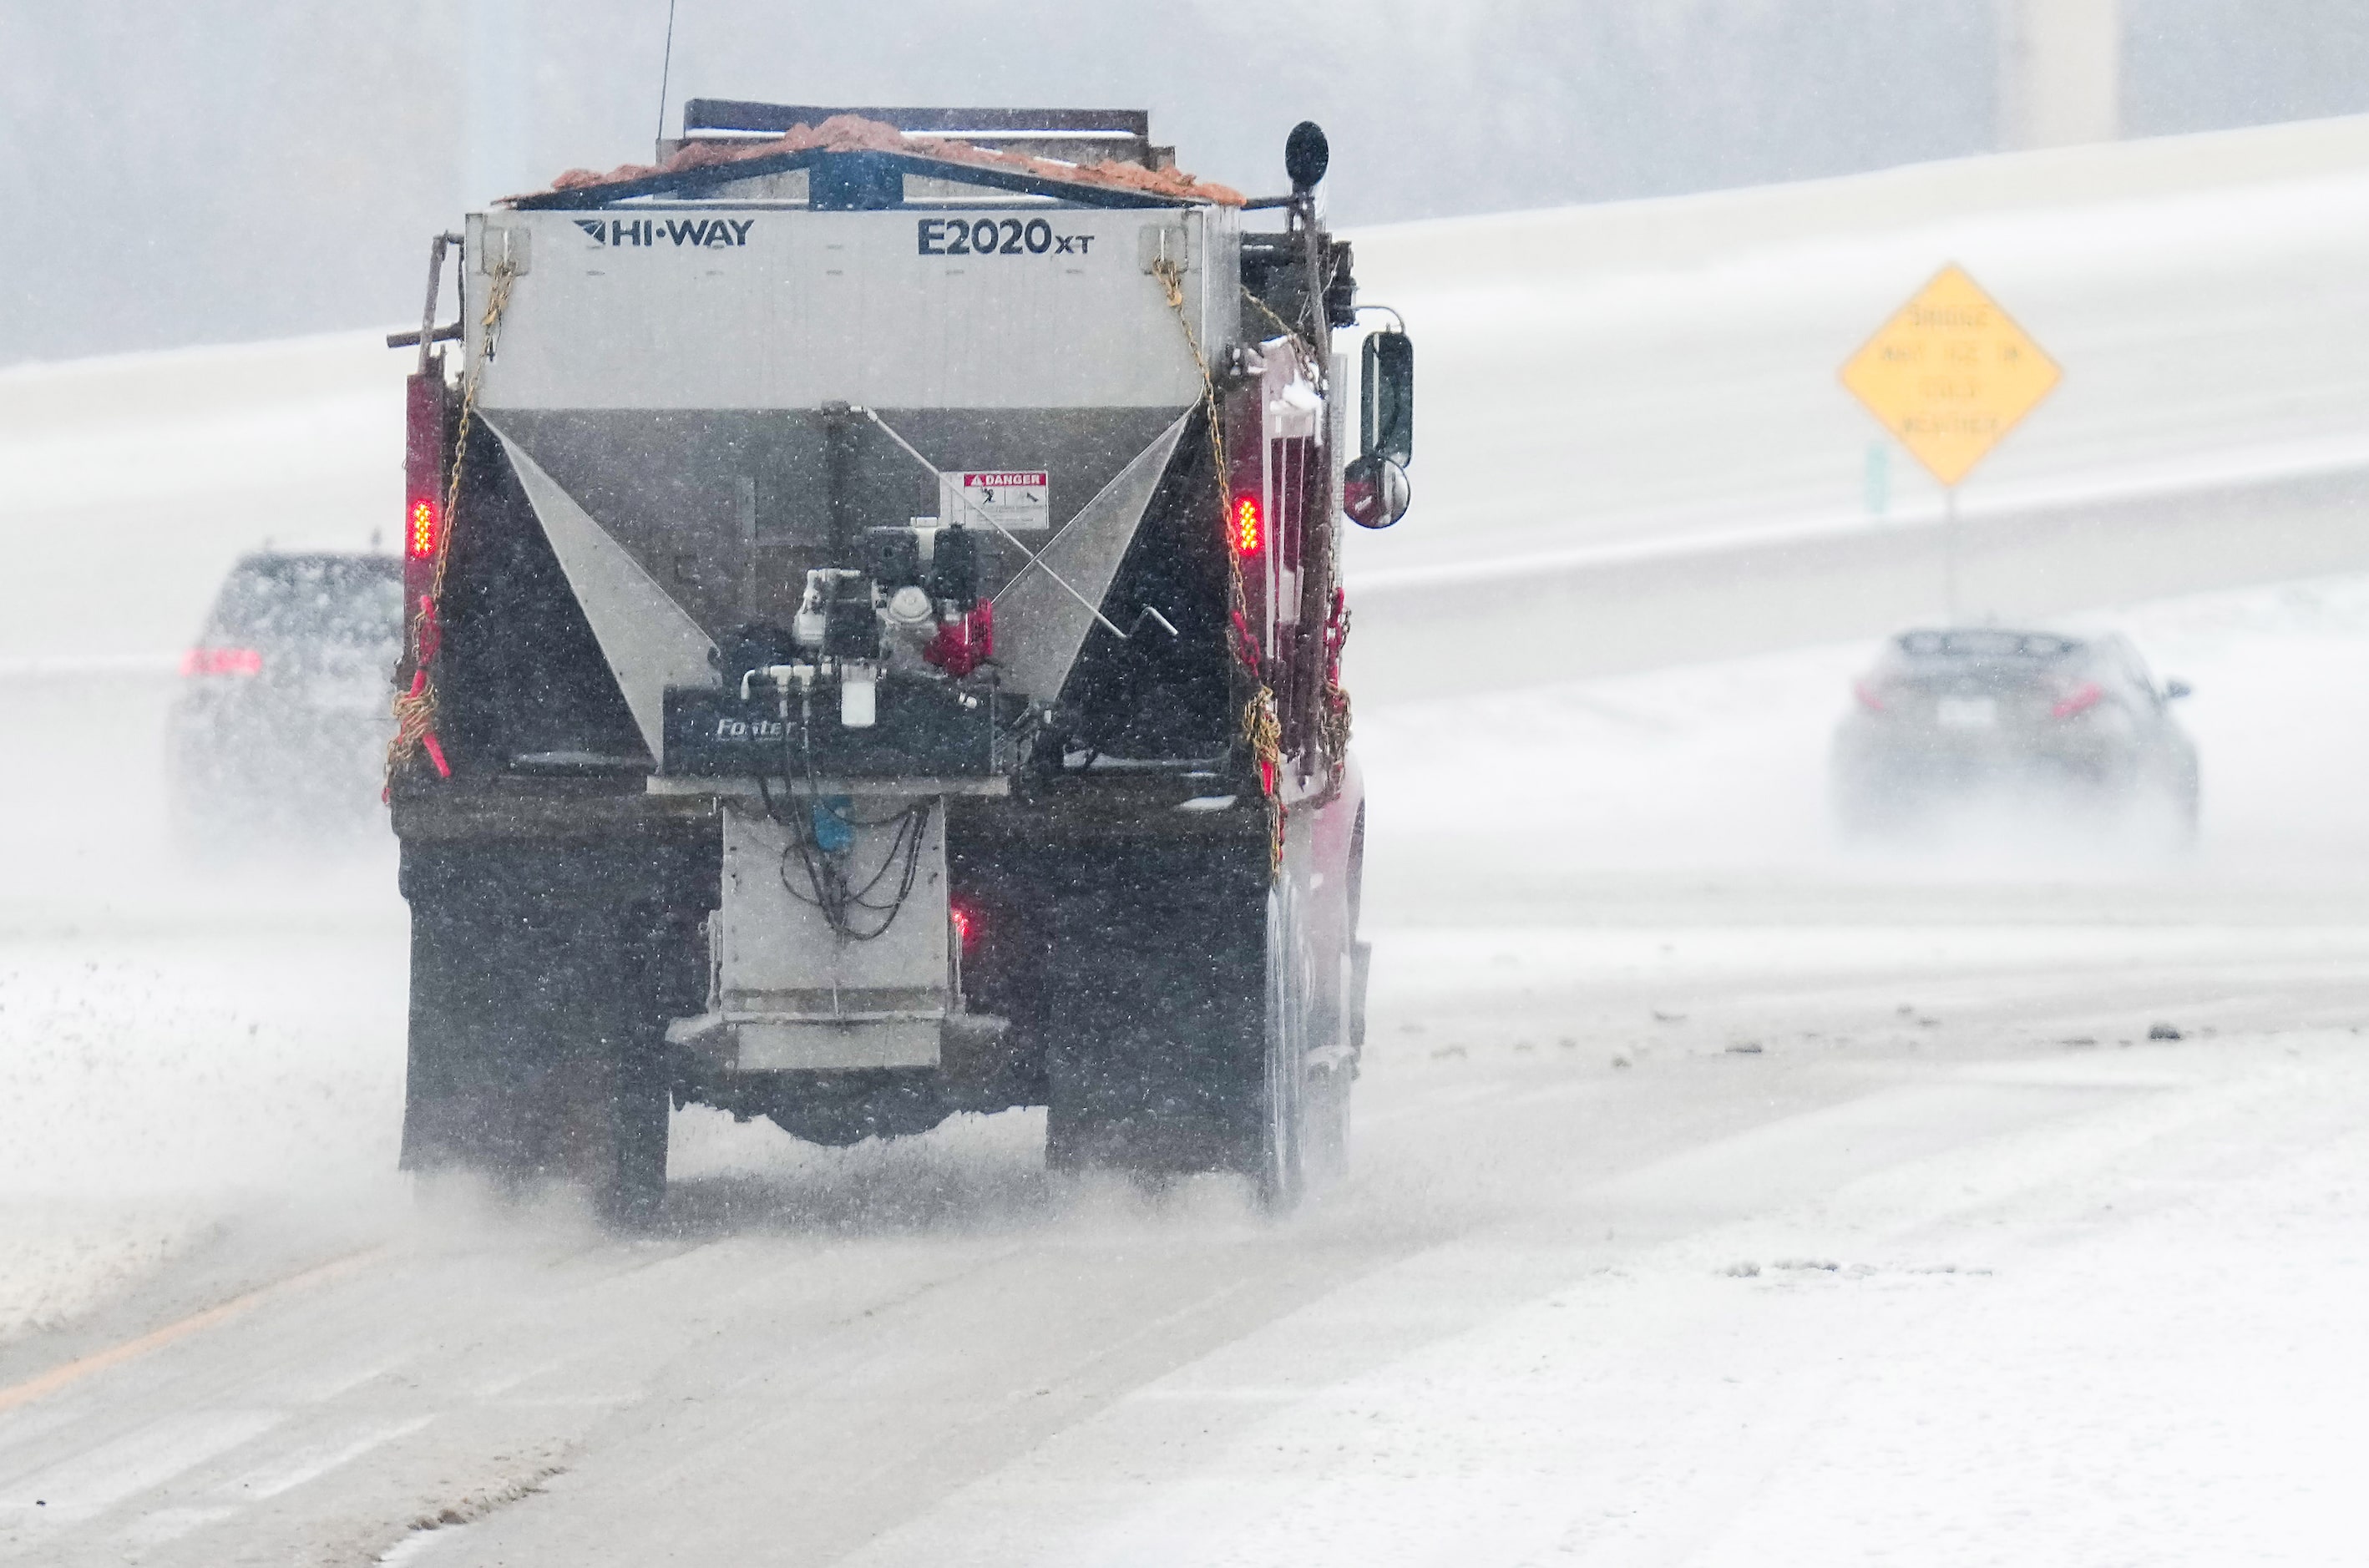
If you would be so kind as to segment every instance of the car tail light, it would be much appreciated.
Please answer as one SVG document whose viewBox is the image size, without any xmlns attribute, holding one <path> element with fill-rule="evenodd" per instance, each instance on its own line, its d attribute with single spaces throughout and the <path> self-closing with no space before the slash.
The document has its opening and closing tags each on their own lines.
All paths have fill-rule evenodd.
<svg viewBox="0 0 2369 1568">
<path fill-rule="evenodd" d="M 1229 543 L 1237 555 L 1247 557 L 1256 555 L 1263 550 L 1265 541 L 1265 532 L 1260 501 L 1254 494 L 1243 493 L 1235 497 L 1229 515 L 1228 531 Z"/>
<path fill-rule="evenodd" d="M 239 647 L 201 647 L 187 651 L 180 661 L 180 674 L 185 677 L 227 676 L 250 677 L 260 675 L 263 659 L 258 649 Z"/>
<path fill-rule="evenodd" d="M 1861 680 L 1854 682 L 1853 689 L 1856 698 L 1864 708 L 1873 712 L 1883 712 L 1888 707 L 1882 694 L 1867 681 Z"/>
<path fill-rule="evenodd" d="M 2075 715 L 2097 704 L 2104 694 L 2101 687 L 2096 682 L 2083 681 L 2070 690 L 2052 706 L 2052 716 L 2061 720 Z"/>
</svg>

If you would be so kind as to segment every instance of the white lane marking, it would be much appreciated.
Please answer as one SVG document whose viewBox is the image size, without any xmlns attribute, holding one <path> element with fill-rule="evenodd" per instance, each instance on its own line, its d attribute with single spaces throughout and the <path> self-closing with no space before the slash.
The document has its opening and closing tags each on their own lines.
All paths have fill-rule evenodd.
<svg viewBox="0 0 2369 1568">
<path fill-rule="evenodd" d="M 282 1384 L 289 1403 L 308 1406 L 324 1404 L 342 1394 L 383 1376 L 406 1364 L 410 1358 L 406 1356 L 398 1356 L 349 1366 L 338 1370 L 315 1374 Z"/>
<path fill-rule="evenodd" d="M 177 1539 L 195 1529 L 235 1515 L 239 1510 L 230 1506 L 177 1507 L 156 1510 L 140 1518 L 117 1536 L 120 1541 L 131 1546 L 156 1546 Z"/>
<path fill-rule="evenodd" d="M 420 1416 L 411 1420 L 371 1428 L 341 1446 L 314 1445 L 215 1488 L 217 1494 L 258 1501 L 273 1497 L 336 1470 L 385 1444 L 416 1432 L 431 1423 L 433 1416 Z"/>
<path fill-rule="evenodd" d="M 1166 1387 L 1154 1384 L 1137 1389 L 1127 1397 L 1151 1402 L 1210 1402 L 1225 1404 L 1288 1404 L 1304 1401 L 1322 1390 L 1314 1388 L 1241 1386 L 1209 1387 Z"/>
<path fill-rule="evenodd" d="M 565 1358 L 542 1361 L 498 1374 L 477 1385 L 470 1393 L 478 1400 L 489 1400 L 505 1394 L 532 1379 L 559 1369 L 570 1364 Z"/>
<path fill-rule="evenodd" d="M 13 1515 L 17 1523 L 60 1524 L 89 1519 L 128 1497 L 155 1487 L 254 1438 L 283 1420 L 283 1413 L 273 1409 L 216 1412 L 165 1418 L 126 1436 L 62 1461 L 10 1486 L 7 1503 L 0 1507 L 0 1516 Z"/>
</svg>

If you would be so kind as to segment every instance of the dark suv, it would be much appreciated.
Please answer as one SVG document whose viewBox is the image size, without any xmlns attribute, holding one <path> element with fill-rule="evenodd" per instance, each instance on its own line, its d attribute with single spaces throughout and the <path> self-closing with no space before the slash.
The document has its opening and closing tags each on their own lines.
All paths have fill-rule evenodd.
<svg viewBox="0 0 2369 1568">
<path fill-rule="evenodd" d="M 263 553 L 240 559 L 220 590 L 200 638 L 182 659 L 182 685 L 170 719 L 171 783 L 177 833 L 186 850 L 209 858 L 276 846 L 304 847 L 359 840 L 384 830 L 379 790 L 385 748 L 394 732 L 389 696 L 403 636 L 402 566 L 391 555 Z"/>
<path fill-rule="evenodd" d="M 2198 804 L 2198 766 L 2194 747 L 2169 706 L 2189 690 L 2178 681 L 2158 687 L 2135 650 L 2120 635 L 2084 638 L 2048 632 L 1959 627 L 1906 632 L 1890 640 L 1876 666 L 1854 684 L 1855 705 L 1837 728 L 1830 777 L 1839 823 L 1849 833 L 1910 827 L 1939 807 L 1986 797 L 2008 805 L 2043 805 L 2122 817 L 2152 807 L 2163 810 L 2182 842 L 2194 839 Z"/>
</svg>

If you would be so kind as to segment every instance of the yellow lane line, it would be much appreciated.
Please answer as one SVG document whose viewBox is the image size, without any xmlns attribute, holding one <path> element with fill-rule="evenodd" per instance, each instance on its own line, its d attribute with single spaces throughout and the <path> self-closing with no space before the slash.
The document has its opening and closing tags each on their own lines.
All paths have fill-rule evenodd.
<svg viewBox="0 0 2369 1568">
<path fill-rule="evenodd" d="M 277 1295 L 289 1293 L 353 1271 L 386 1250 L 382 1246 L 374 1246 L 251 1291 L 128 1341 L 59 1366 L 32 1379 L 0 1391 L 0 1412 L 6 1412 L 44 1397 L 99 1371 L 138 1358 L 163 1346 L 236 1317 Z"/>
</svg>

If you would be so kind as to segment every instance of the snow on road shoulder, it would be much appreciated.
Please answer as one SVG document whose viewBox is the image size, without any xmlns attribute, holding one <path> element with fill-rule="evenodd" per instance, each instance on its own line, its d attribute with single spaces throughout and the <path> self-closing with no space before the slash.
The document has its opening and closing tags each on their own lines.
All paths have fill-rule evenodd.
<svg viewBox="0 0 2369 1568">
<path fill-rule="evenodd" d="M 150 1205 L 99 1204 L 13 1199 L 0 1202 L 0 1343 L 66 1326 L 152 1276 L 204 1241 L 213 1229 L 204 1211 L 165 1200 Z"/>
<path fill-rule="evenodd" d="M 1712 1564 L 2330 1562 L 2345 1557 L 2352 1425 L 2369 1380 L 2350 1308 L 2369 1278 L 2358 1235 L 2369 1214 L 2369 1159 L 2355 1133 L 2369 1103 L 2369 1059 L 2352 1035 L 2222 1042 L 2151 1059 L 2090 1059 L 2076 1082 L 2050 1061 L 2024 1086 L 1996 1070 L 1928 1083 L 1913 1113 L 1939 1132 L 1966 1108 L 1999 1122 L 1992 1136 L 1937 1141 L 1830 1190 L 1787 1200 L 1784 1187 L 1860 1127 L 1898 1131 L 1907 1102 L 1808 1116 L 1624 1177 L 1596 1196 L 1604 1233 L 1469 1237 L 1361 1282 L 1136 1392 L 860 1555 L 858 1562 L 1393 1565 L 1452 1562 Z M 1478 1325 L 1346 1377 L 1328 1378 L 1339 1342 L 1396 1332 L 1447 1300 L 1471 1312 L 1476 1294 L 1494 1301 Z M 1749 1207 L 1770 1176 L 1780 1196 L 1770 1211 L 1639 1246 L 1616 1242 L 1657 1213 Z M 1557 1258 L 1564 1277 L 1542 1292 L 1494 1287 L 1535 1277 Z M 2046 1098 L 2027 1115 L 2010 1098 L 2020 1090 Z"/>
<path fill-rule="evenodd" d="M 2203 867 L 2217 876 L 2358 881 L 2369 863 L 2369 577 L 2347 575 L 2244 591 L 2190 596 L 2077 619 L 2076 625 L 2126 630 L 2161 679 L 2183 679 L 2195 688 L 2180 712 L 2199 748 L 2203 790 Z"/>
<path fill-rule="evenodd" d="M 401 1107 L 405 970 L 400 923 L 366 922 L 361 930 L 229 932 L 214 935 L 19 940 L 0 950 L 0 1341 L 58 1324 L 86 1311 L 208 1239 L 223 1222 L 264 1211 L 346 1219 L 386 1203 L 398 1185 L 394 1162 Z"/>
<path fill-rule="evenodd" d="M 1379 955 L 1370 992 L 1376 1013 L 1445 1002 L 1471 1007 L 1523 989 L 1585 993 L 1657 988 L 1676 1004 L 1705 987 L 1738 979 L 1782 979 L 1804 984 L 1859 984 L 1881 998 L 1926 990 L 1934 978 L 1998 975 L 2004 983 L 2028 985 L 2037 977 L 2088 972 L 2130 977 L 2153 971 L 2194 973 L 2275 966 L 2306 968 L 2356 962 L 2369 972 L 2369 924 L 2182 923 L 2174 925 L 1856 921 L 1831 920 L 1781 926 L 1703 922 L 1671 928 L 1621 924 L 1380 929 L 1370 933 Z"/>
<path fill-rule="evenodd" d="M 2369 1258 L 2358 1242 L 2369 1207 L 2369 1159 L 2356 1135 L 2369 1095 L 2359 1039 L 2350 1036 L 2251 1046 L 2272 1057 L 2271 1081 L 2210 1085 L 2203 1116 L 2161 1115 L 2160 1141 L 2127 1139 L 2092 1172 L 2027 1169 L 2025 1192 L 1997 1210 L 1967 1210 L 1953 1228 L 2011 1227 L 1986 1288 L 1917 1333 L 1850 1341 L 1850 1375 L 1694 1557 L 1703 1567 L 1916 1560 L 1934 1564 L 2012 1561 L 2037 1568 L 2139 1560 L 2157 1564 L 2329 1563 L 2357 1551 L 2351 1471 L 2369 1371 L 2354 1307 L 2369 1284 Z"/>
</svg>

